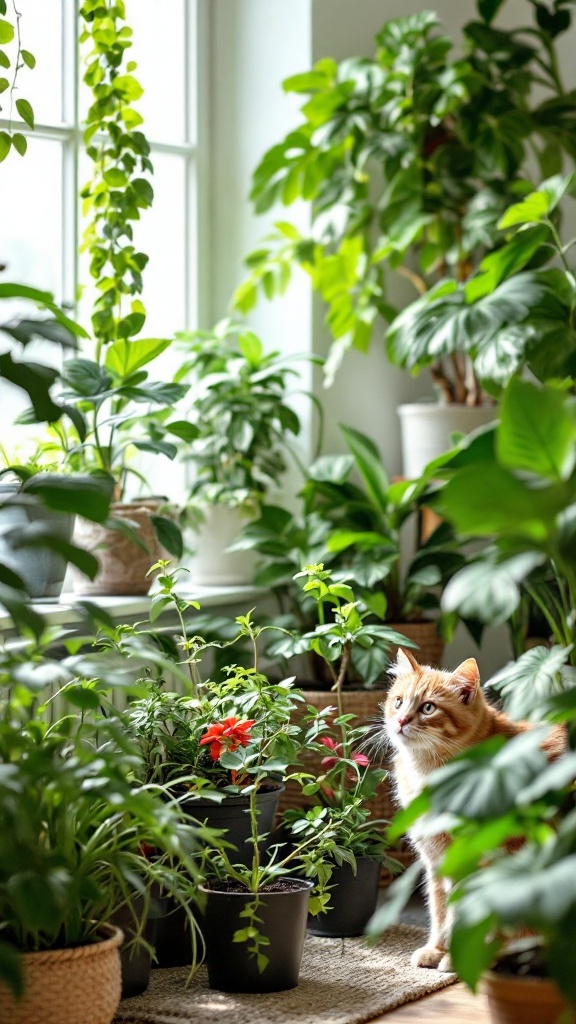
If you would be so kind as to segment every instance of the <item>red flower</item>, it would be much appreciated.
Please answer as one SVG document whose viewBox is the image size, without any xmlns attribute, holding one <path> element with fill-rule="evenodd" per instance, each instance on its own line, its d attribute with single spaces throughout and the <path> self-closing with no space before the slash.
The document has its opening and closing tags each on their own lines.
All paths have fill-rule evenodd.
<svg viewBox="0 0 576 1024">
<path fill-rule="evenodd" d="M 200 741 L 200 746 L 210 744 L 210 753 L 213 761 L 217 761 L 224 750 L 234 751 L 240 746 L 246 747 L 250 740 L 250 728 L 254 725 L 255 720 L 240 721 L 233 715 L 220 722 L 211 724 Z"/>
</svg>

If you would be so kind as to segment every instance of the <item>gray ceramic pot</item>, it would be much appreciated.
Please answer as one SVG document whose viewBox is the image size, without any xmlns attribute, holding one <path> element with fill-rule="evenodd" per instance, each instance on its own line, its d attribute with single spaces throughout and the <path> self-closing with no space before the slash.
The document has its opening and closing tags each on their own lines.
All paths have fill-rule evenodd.
<svg viewBox="0 0 576 1024">
<path fill-rule="evenodd" d="M 61 593 L 67 566 L 66 558 L 47 547 L 17 547 L 15 543 L 18 532 L 33 525 L 45 527 L 56 537 L 71 542 L 75 516 L 71 514 L 50 510 L 39 504 L 18 504 L 10 498 L 16 498 L 17 490 L 13 485 L 1 484 L 0 489 L 0 562 L 18 574 L 23 580 L 31 597 L 35 599 L 57 599 Z"/>
</svg>

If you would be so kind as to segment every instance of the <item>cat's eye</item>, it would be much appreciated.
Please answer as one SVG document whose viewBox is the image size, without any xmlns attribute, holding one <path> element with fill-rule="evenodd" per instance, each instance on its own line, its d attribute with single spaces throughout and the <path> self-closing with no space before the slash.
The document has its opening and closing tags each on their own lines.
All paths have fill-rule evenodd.
<svg viewBox="0 0 576 1024">
<path fill-rule="evenodd" d="M 430 715 L 436 710 L 436 706 L 433 702 L 427 701 L 422 704 L 420 710 L 425 715 Z"/>
<path fill-rule="evenodd" d="M 402 697 L 398 696 L 395 701 L 395 708 L 399 708 L 402 704 L 403 700 Z"/>
</svg>

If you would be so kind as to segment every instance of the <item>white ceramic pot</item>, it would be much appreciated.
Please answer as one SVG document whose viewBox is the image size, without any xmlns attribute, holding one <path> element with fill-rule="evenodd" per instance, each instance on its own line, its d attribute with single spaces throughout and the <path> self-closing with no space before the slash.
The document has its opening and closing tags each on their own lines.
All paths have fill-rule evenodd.
<svg viewBox="0 0 576 1024">
<path fill-rule="evenodd" d="M 401 435 L 403 474 L 406 478 L 411 479 L 419 477 L 428 463 L 448 450 L 452 445 L 452 435 L 456 433 L 468 434 L 477 428 L 496 420 L 497 414 L 495 406 L 491 404 L 474 407 L 457 404 L 439 404 L 431 401 L 401 405 L 398 409 L 401 425 Z"/>
<path fill-rule="evenodd" d="M 190 574 L 189 582 L 191 586 L 249 585 L 253 582 L 254 568 L 254 556 L 253 551 L 227 552 L 226 548 L 236 539 L 238 534 L 247 521 L 239 508 L 234 508 L 223 505 L 214 505 L 203 508 L 204 522 L 194 532 L 190 542 L 194 552 L 188 563 Z"/>
</svg>

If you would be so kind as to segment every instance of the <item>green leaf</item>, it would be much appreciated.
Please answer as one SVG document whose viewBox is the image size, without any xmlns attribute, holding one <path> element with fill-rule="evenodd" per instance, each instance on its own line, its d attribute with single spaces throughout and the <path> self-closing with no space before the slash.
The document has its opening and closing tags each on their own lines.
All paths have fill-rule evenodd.
<svg viewBox="0 0 576 1024">
<path fill-rule="evenodd" d="M 0 940 L 0 978 L 6 985 L 16 998 L 22 997 L 24 990 L 23 957 L 12 944 Z"/>
<path fill-rule="evenodd" d="M 369 937 L 378 938 L 393 924 L 397 923 L 402 912 L 406 907 L 420 880 L 423 869 L 422 863 L 418 861 L 409 866 L 398 879 L 394 880 L 390 886 L 385 890 L 379 907 L 368 922 L 365 932 Z"/>
<path fill-rule="evenodd" d="M 20 133 L 14 133 L 12 137 L 12 144 L 19 154 L 19 155 L 24 156 L 27 150 L 27 145 L 28 145 L 26 137 Z"/>
<path fill-rule="evenodd" d="M 387 509 L 387 493 L 389 485 L 389 480 L 379 452 L 374 443 L 367 437 L 355 429 L 339 424 L 340 429 L 352 453 L 357 468 L 363 480 L 370 498 L 378 511 L 383 512 Z"/>
<path fill-rule="evenodd" d="M 160 543 L 170 554 L 174 555 L 177 559 L 181 559 L 183 555 L 183 542 L 182 533 L 176 522 L 171 518 L 158 515 L 152 515 L 151 519 L 155 529 L 157 537 Z"/>
<path fill-rule="evenodd" d="M 449 612 L 457 611 L 462 619 L 477 619 L 482 622 L 498 625 L 508 621 L 519 605 L 521 596 L 519 585 L 542 560 L 544 556 L 537 553 L 527 552 L 501 563 L 495 563 L 488 559 L 466 566 L 454 575 L 447 585 L 442 598 L 442 609 Z"/>
<path fill-rule="evenodd" d="M 0 44 L 3 45 L 11 42 L 14 37 L 14 27 L 10 22 L 2 18 L 0 21 Z"/>
<path fill-rule="evenodd" d="M 67 513 L 74 513 L 94 522 L 103 523 L 108 517 L 113 483 L 110 478 L 91 476 L 60 476 L 56 474 L 39 474 L 29 478 L 24 487 L 26 493 L 37 495 L 48 508 Z"/>
<path fill-rule="evenodd" d="M 29 128 L 34 129 L 34 117 L 33 110 L 30 104 L 27 100 L 21 98 L 16 100 L 15 105 L 20 116 Z"/>
<path fill-rule="evenodd" d="M 555 645 L 550 648 L 538 646 L 523 653 L 516 661 L 508 663 L 486 682 L 486 686 L 495 689 L 501 696 L 506 712 L 515 720 L 542 720 L 542 707 L 551 697 L 567 688 L 564 684 L 561 670 L 567 662 L 572 648 Z"/>
<path fill-rule="evenodd" d="M 503 816 L 515 807 L 517 793 L 535 779 L 547 765 L 546 757 L 541 748 L 544 730 L 534 729 L 518 735 L 507 741 L 498 736 L 485 741 L 459 755 L 446 765 L 434 771 L 428 780 L 433 814 L 446 813 L 453 814 L 463 818 L 484 820 Z"/>
<path fill-rule="evenodd" d="M 479 13 L 485 22 L 489 24 L 493 19 L 505 1 L 506 0 L 478 0 L 477 5 Z"/>
<path fill-rule="evenodd" d="M 10 150 L 12 140 L 10 135 L 5 131 L 0 131 L 0 162 L 2 162 L 7 156 Z"/>
<path fill-rule="evenodd" d="M 83 710 L 97 710 L 100 705 L 100 699 L 97 693 L 87 685 L 79 685 L 70 686 L 65 688 L 63 694 L 68 701 L 75 706 Z"/>
<path fill-rule="evenodd" d="M 28 68 L 33 69 L 36 65 L 36 59 L 32 53 L 26 49 L 22 48 L 20 51 L 20 55 L 24 63 Z"/>
<path fill-rule="evenodd" d="M 542 183 L 539 189 L 531 193 L 520 202 L 509 207 L 498 223 L 498 227 L 502 229 L 524 224 L 539 223 L 548 216 L 556 207 L 566 192 L 573 185 L 574 175 L 567 176 L 556 175 Z"/>
<path fill-rule="evenodd" d="M 528 382 L 513 378 L 503 397 L 500 410 L 500 424 L 497 434 L 497 455 L 501 464 L 508 468 L 533 473 L 553 481 L 568 480 L 576 464 L 576 421 L 573 400 L 563 392 L 550 388 L 540 388 Z"/>
<path fill-rule="evenodd" d="M 171 345 L 170 339 L 163 339 L 150 338 L 133 340 L 122 339 L 109 346 L 106 353 L 105 364 L 106 368 L 117 377 L 125 379 L 142 367 L 147 365 L 155 359 Z"/>
</svg>

